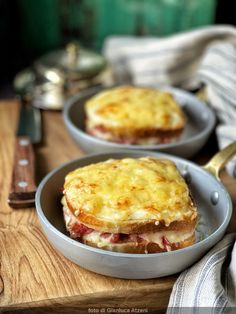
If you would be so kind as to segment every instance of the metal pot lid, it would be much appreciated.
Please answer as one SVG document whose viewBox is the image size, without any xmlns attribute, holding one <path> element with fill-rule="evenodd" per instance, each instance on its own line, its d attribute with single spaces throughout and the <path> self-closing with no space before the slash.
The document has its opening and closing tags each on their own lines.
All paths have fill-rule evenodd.
<svg viewBox="0 0 236 314">
<path fill-rule="evenodd" d="M 66 78 L 75 79 L 81 79 L 90 78 L 95 76 L 101 72 L 106 66 L 106 62 L 104 57 L 98 53 L 80 47 L 78 43 L 72 43 L 68 44 L 65 49 L 57 50 L 50 52 L 43 56 L 35 62 L 36 70 L 41 74 L 47 76 L 47 72 L 56 69 L 60 71 L 64 74 Z"/>
</svg>

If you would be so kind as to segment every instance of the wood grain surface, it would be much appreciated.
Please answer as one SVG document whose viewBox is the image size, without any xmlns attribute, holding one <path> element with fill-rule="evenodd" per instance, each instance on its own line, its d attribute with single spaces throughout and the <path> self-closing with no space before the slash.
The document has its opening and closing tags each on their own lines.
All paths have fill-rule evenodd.
<svg viewBox="0 0 236 314">
<path fill-rule="evenodd" d="M 167 306 L 170 293 L 177 276 L 148 280 L 127 280 L 115 279 L 96 274 L 83 269 L 66 259 L 54 250 L 42 233 L 34 208 L 20 209 L 14 210 L 8 206 L 7 201 L 10 185 L 14 152 L 15 132 L 19 111 L 19 104 L 14 100 L 10 101 L 0 102 L 0 227 L 0 313 L 39 313 L 87 313 L 97 309 L 120 308 L 129 308 L 148 309 L 148 313 L 160 311 Z M 65 162 L 82 155 L 81 151 L 74 143 L 65 129 L 60 112 L 43 112 L 43 141 L 35 147 L 36 175 L 37 183 L 51 170 Z M 223 180 L 230 192 L 235 206 L 236 198 L 235 181 L 224 174 Z M 212 155 L 216 147 L 206 150 L 207 145 L 200 154 L 194 160 L 203 163 Z M 236 226 L 235 211 L 228 231 L 235 231 Z"/>
</svg>

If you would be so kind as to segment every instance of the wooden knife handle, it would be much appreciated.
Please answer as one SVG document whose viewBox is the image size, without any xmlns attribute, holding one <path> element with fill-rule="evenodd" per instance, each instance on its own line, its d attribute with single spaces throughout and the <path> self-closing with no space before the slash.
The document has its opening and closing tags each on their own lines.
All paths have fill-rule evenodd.
<svg viewBox="0 0 236 314">
<path fill-rule="evenodd" d="M 34 206 L 35 200 L 35 194 L 36 190 L 35 177 L 34 170 L 35 172 L 34 162 L 34 158 L 33 147 L 30 138 L 25 136 L 16 137 L 15 152 L 12 177 L 10 192 L 8 200 L 8 204 L 13 208 L 23 208 L 30 207 Z"/>
</svg>

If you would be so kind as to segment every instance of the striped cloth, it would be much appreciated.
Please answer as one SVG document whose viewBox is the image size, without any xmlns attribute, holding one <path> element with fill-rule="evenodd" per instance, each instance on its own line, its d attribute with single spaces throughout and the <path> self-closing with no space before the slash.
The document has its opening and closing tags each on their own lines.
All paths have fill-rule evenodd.
<svg viewBox="0 0 236 314">
<path fill-rule="evenodd" d="M 201 28 L 190 32 L 183 33 L 165 38 L 157 38 L 111 37 L 106 40 L 104 47 L 104 54 L 112 66 L 116 82 L 124 84 L 129 83 L 140 85 L 158 86 L 163 85 L 171 85 L 183 88 L 190 89 L 200 87 L 203 83 L 206 87 L 207 96 L 211 105 L 215 110 L 220 122 L 216 130 L 219 146 L 221 149 L 236 139 L 236 28 L 232 26 L 222 25 Z M 232 175 L 236 178 L 236 158 L 229 164 L 228 169 Z"/>
<path fill-rule="evenodd" d="M 196 264 L 182 273 L 177 280 L 173 288 L 168 307 L 167 314 L 178 314 L 187 313 L 200 314 L 205 313 L 236 313 L 236 246 L 235 242 L 236 238 L 236 234 L 228 234 L 210 251 L 203 257 L 201 261 Z"/>
</svg>

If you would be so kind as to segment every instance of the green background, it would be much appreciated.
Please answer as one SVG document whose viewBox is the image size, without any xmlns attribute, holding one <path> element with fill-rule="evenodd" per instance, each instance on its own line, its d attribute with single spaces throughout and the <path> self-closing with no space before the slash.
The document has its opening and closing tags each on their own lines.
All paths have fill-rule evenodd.
<svg viewBox="0 0 236 314">
<path fill-rule="evenodd" d="M 86 46 L 97 50 L 101 49 L 104 39 L 110 35 L 122 35 L 163 36 L 213 23 L 215 15 L 215 0 L 42 0 L 38 1 L 32 0 L 18 0 L 21 18 L 21 37 L 24 44 L 37 52 L 42 53 L 46 51 L 63 45 L 71 39 L 78 39 Z"/>
</svg>

